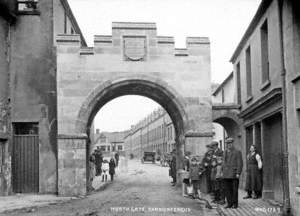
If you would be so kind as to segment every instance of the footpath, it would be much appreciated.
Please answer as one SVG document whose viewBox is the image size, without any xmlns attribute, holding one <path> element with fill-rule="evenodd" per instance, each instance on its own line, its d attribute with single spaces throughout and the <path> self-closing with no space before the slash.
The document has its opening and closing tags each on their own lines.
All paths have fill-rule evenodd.
<svg viewBox="0 0 300 216">
<path fill-rule="evenodd" d="M 62 203 L 66 203 L 78 199 L 82 199 L 87 196 L 66 197 L 58 196 L 54 194 L 13 194 L 15 195 L 4 196 L 0 196 L 0 216 L 8 212 L 16 210 L 20 210 L 21 209 L 26 211 L 24 212 L 35 212 L 36 208 L 38 207 L 50 205 L 54 205 Z M 92 183 L 92 191 L 89 193 L 93 193 L 104 190 L 111 182 L 108 174 L 108 178 L 107 182 L 102 182 L 101 176 L 95 177 Z M 118 172 L 127 172 L 127 161 L 121 157 L 119 167 L 116 168 L 116 173 L 115 177 L 118 178 Z"/>
<path fill-rule="evenodd" d="M 13 194 L 15 195 L 5 196 L 0 196 L 0 214 L 5 212 L 23 209 L 27 212 L 34 212 L 37 207 L 45 206 L 49 205 L 53 205 L 61 203 L 65 203 L 70 201 L 73 200 L 85 198 L 87 196 L 69 197 L 64 197 L 58 196 L 54 194 L 48 194 L 44 195 L 40 194 Z M 104 190 L 109 183 L 110 185 L 110 181 L 105 182 L 101 182 L 100 178 L 95 178 L 93 182 L 94 190 L 91 192 Z"/>
<path fill-rule="evenodd" d="M 221 216 L 278 216 L 282 214 L 282 205 L 278 203 L 264 200 L 262 199 L 243 199 L 243 196 L 247 195 L 246 194 L 246 192 L 242 190 L 239 190 L 239 207 L 236 209 L 229 209 L 223 208 L 226 206 L 224 205 L 214 205 L 220 215 Z"/>
<path fill-rule="evenodd" d="M 0 213 L 4 213 L 4 212 L 22 209 L 26 209 L 27 212 L 33 212 L 35 211 L 35 207 L 38 207 L 48 205 L 53 205 L 59 203 L 67 202 L 74 199 L 79 199 L 79 197 L 60 197 L 53 194 L 54 195 L 48 195 L 28 194 L 14 194 L 16 195 L 5 196 L 1 196 L 0 199 Z"/>
</svg>

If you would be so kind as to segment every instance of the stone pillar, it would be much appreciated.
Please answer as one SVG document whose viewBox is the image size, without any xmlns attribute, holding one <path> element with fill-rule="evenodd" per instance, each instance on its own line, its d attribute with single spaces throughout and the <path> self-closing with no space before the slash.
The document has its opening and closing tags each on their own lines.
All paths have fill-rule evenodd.
<svg viewBox="0 0 300 216">
<path fill-rule="evenodd" d="M 85 195 L 87 192 L 86 159 L 86 149 L 87 135 L 59 135 L 58 138 L 58 195 L 63 196 L 76 196 Z"/>
<path fill-rule="evenodd" d="M 175 142 L 176 140 L 176 150 L 177 154 L 176 161 L 176 165 L 177 175 L 176 180 L 176 186 L 181 186 L 182 184 L 182 174 L 183 164 L 184 154 L 185 148 L 184 150 L 185 142 L 185 138 L 183 134 L 182 134 L 178 136 L 177 135 Z"/>
</svg>

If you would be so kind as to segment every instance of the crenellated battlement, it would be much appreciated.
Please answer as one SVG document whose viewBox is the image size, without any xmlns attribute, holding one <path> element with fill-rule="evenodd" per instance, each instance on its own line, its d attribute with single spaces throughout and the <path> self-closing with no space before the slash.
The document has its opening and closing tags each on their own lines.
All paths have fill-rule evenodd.
<svg viewBox="0 0 300 216">
<path fill-rule="evenodd" d="M 187 47 L 193 45 L 197 45 L 210 44 L 209 38 L 207 37 L 187 37 L 186 39 L 186 43 Z"/>
<path fill-rule="evenodd" d="M 68 52 L 71 50 L 66 48 L 66 46 L 77 47 L 80 55 L 114 54 L 124 55 L 123 59 L 126 60 L 138 61 L 142 60 L 144 61 L 148 59 L 148 57 L 167 56 L 185 57 L 192 56 L 199 56 L 209 54 L 210 42 L 208 37 L 186 37 L 186 48 L 176 49 L 174 37 L 170 36 L 157 36 L 156 31 L 156 23 L 128 22 L 112 22 L 112 35 L 94 35 L 94 47 L 81 47 L 80 42 L 80 35 L 57 35 L 57 42 L 60 52 Z M 74 53 L 75 49 L 73 47 L 72 52 Z"/>
<path fill-rule="evenodd" d="M 123 29 L 140 30 L 155 30 L 157 29 L 156 24 L 157 23 L 149 22 L 112 22 L 112 29 Z"/>
<path fill-rule="evenodd" d="M 58 34 L 56 38 L 56 42 L 60 44 L 58 45 L 77 45 L 81 46 L 81 39 L 79 34 Z"/>
<path fill-rule="evenodd" d="M 94 38 L 94 45 L 96 46 L 100 44 L 112 44 L 112 36 L 110 35 L 95 35 Z"/>
<path fill-rule="evenodd" d="M 157 44 L 169 44 L 174 46 L 175 43 L 174 38 L 175 37 L 167 36 L 157 36 Z"/>
</svg>

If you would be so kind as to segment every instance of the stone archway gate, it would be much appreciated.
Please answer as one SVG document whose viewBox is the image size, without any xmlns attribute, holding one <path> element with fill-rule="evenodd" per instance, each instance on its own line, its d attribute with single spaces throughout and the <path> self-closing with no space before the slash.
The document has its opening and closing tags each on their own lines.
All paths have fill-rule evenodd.
<svg viewBox="0 0 300 216">
<path fill-rule="evenodd" d="M 58 195 L 80 195 L 86 193 L 87 176 L 87 138 L 93 119 L 97 112 L 105 103 L 119 96 L 133 94 L 145 96 L 154 100 L 164 107 L 172 119 L 175 126 L 178 158 L 177 168 L 180 168 L 184 150 L 188 150 L 196 154 L 204 153 L 206 144 L 211 141 L 212 131 L 212 119 L 210 73 L 210 44 L 208 38 L 202 37 L 187 37 L 185 49 L 174 49 L 174 37 L 156 36 L 156 23 L 134 23 L 114 22 L 112 26 L 112 36 L 106 36 L 98 35 L 94 37 L 94 47 L 80 47 L 80 35 L 57 35 L 57 83 L 58 161 Z"/>
</svg>

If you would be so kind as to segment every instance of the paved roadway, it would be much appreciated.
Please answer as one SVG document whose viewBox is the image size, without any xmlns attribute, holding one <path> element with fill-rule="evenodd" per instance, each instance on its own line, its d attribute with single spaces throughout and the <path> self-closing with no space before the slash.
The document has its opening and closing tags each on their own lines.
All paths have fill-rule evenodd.
<svg viewBox="0 0 300 216">
<path fill-rule="evenodd" d="M 205 208 L 203 203 L 187 198 L 181 196 L 181 189 L 172 187 L 170 183 L 171 179 L 168 175 L 168 168 L 159 166 L 159 164 L 153 164 L 149 163 L 141 164 L 141 162 L 136 160 L 131 160 L 126 163 L 122 163 L 117 171 L 117 175 L 115 181 L 107 186 L 103 191 L 96 192 L 83 199 L 70 201 L 70 202 L 36 208 L 33 212 L 22 210 L 11 212 L 5 215 L 12 216 L 18 215 L 33 216 L 52 216 L 56 215 L 63 216 L 112 216 L 116 215 L 133 216 L 168 215 L 195 216 L 214 216 L 218 215 L 215 209 L 210 210 Z"/>
</svg>

